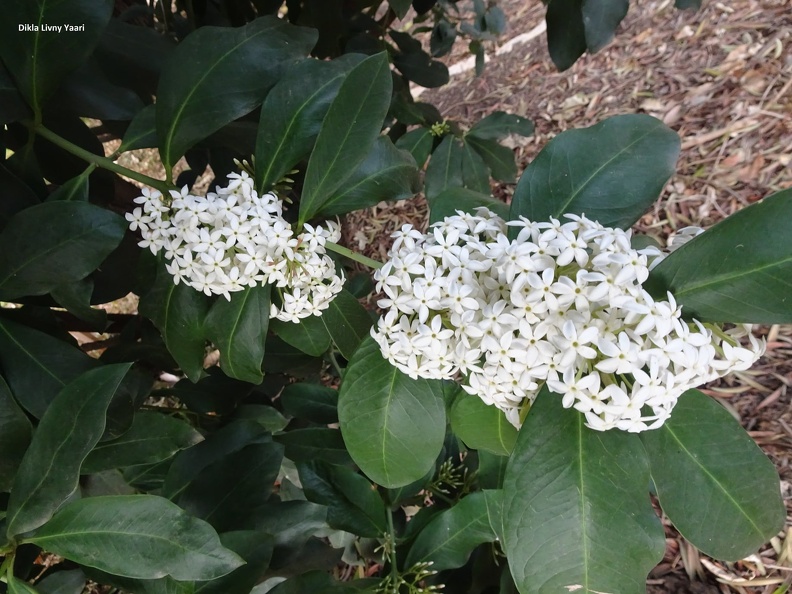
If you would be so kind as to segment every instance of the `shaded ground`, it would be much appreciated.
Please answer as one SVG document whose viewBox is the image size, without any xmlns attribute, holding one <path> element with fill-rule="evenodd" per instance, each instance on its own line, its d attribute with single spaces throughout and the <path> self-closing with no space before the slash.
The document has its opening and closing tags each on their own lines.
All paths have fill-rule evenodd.
<svg viewBox="0 0 792 594">
<path fill-rule="evenodd" d="M 751 203 L 792 184 L 792 2 L 775 0 L 735 0 L 725 4 L 708 0 L 699 12 L 674 10 L 672 1 L 643 1 L 634 2 L 614 41 L 597 55 L 582 57 L 568 72 L 556 73 L 547 53 L 544 34 L 499 56 L 494 56 L 479 79 L 471 71 L 458 75 L 444 88 L 423 92 L 421 100 L 435 104 L 445 116 L 469 125 L 497 108 L 528 117 L 536 123 L 536 135 L 513 145 L 522 169 L 553 136 L 566 129 L 591 125 L 608 116 L 624 113 L 647 113 L 661 119 L 681 136 L 683 149 L 677 172 L 652 211 L 637 224 L 638 230 L 663 239 L 676 229 L 689 225 L 708 226 Z M 780 474 L 788 513 L 786 529 L 756 556 L 734 564 L 719 563 L 700 554 L 669 527 L 665 559 L 649 579 L 649 593 L 712 594 L 720 592 L 783 593 L 792 581 L 792 538 L 786 538 L 792 523 L 792 407 L 792 326 L 775 326 L 756 329 L 768 339 L 767 353 L 752 370 L 731 376 L 703 390 L 719 399 L 738 418 L 774 462 Z M 378 207 L 348 216 L 346 241 L 376 258 L 384 258 L 389 246 L 388 233 L 408 221 L 422 228 L 427 223 L 425 202 L 413 200 Z M 504 39 L 528 32 L 542 21 L 544 8 L 539 2 L 499 0 L 509 18 L 510 29 Z M 493 186 L 493 194 L 508 202 L 515 185 Z M 449 57 L 449 65 L 466 58 L 461 52 Z"/>
</svg>

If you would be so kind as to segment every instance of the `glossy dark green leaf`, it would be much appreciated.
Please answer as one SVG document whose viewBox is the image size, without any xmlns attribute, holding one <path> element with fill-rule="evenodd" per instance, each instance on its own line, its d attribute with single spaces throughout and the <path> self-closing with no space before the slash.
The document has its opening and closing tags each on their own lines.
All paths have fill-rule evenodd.
<svg viewBox="0 0 792 594">
<path fill-rule="evenodd" d="M 471 494 L 463 498 L 459 503 L 435 516 L 419 534 L 409 551 L 404 565 L 408 567 L 419 562 L 432 562 L 432 569 L 438 571 L 460 567 L 465 564 L 474 548 L 481 544 L 498 540 L 497 531 L 501 523 L 500 512 L 500 491 L 486 491 Z"/>
<path fill-rule="evenodd" d="M 393 201 L 409 198 L 416 194 L 420 188 L 420 175 L 414 159 L 410 153 L 396 147 L 388 137 L 382 136 L 377 139 L 364 160 L 336 191 L 328 197 L 316 215 L 327 217 L 373 206 L 382 201 Z"/>
<path fill-rule="evenodd" d="M 31 531 L 46 523 L 71 495 L 77 490 L 81 463 L 103 435 L 105 424 L 105 413 L 120 383 L 130 368 L 130 363 L 103 366 L 86 372 L 71 382 L 60 392 L 41 419 L 29 448 L 24 456 L 12 487 L 8 506 L 7 533 L 11 537 Z"/>
<path fill-rule="evenodd" d="M 96 367 L 99 363 L 74 346 L 38 330 L 12 322 L 0 317 L 0 361 L 6 381 L 17 400 L 25 409 L 36 417 L 41 418 L 49 405 L 63 387 L 83 372 Z"/>
<path fill-rule="evenodd" d="M 391 8 L 396 14 L 399 19 L 403 19 L 406 15 L 411 5 L 411 0 L 389 0 L 388 3 Z"/>
<path fill-rule="evenodd" d="M 13 80 L 5 67 L 0 62 L 0 124 L 5 124 L 30 117 L 31 113 L 28 107 L 19 92 Z"/>
<path fill-rule="evenodd" d="M 178 580 L 211 580 L 227 574 L 244 563 L 240 557 L 222 545 L 215 531 L 206 522 L 190 516 L 173 503 L 161 497 L 141 495 L 87 498 L 69 503 L 27 541 L 81 564 L 124 577 L 152 579 L 169 575 Z"/>
<path fill-rule="evenodd" d="M 509 458 L 505 456 L 496 455 L 484 450 L 477 451 L 478 465 L 476 476 L 480 489 L 502 489 L 506 468 Z"/>
<path fill-rule="evenodd" d="M 255 173 L 256 187 L 261 191 L 269 190 L 303 158 L 309 154 L 313 147 L 328 109 L 350 69 L 363 58 L 357 54 L 350 54 L 331 61 L 313 60 L 309 59 L 288 70 L 268 94 L 262 106 L 255 151 Z"/>
<path fill-rule="evenodd" d="M 430 130 L 424 127 L 420 127 L 405 134 L 398 139 L 395 144 L 397 148 L 409 151 L 413 157 L 418 168 L 422 168 L 426 162 L 431 152 L 433 143 L 433 137 Z"/>
<path fill-rule="evenodd" d="M 403 53 L 401 52 L 394 54 L 393 59 L 394 66 L 410 81 L 423 87 L 430 88 L 440 87 L 448 83 L 450 79 L 449 71 L 446 65 L 438 60 L 434 60 L 429 54 L 423 51 L 415 51 L 417 52 Z"/>
<path fill-rule="evenodd" d="M 464 186 L 462 166 L 463 151 L 461 142 L 452 135 L 447 135 L 433 152 L 426 170 L 424 192 L 429 201 L 445 190 L 455 187 L 460 187 Z"/>
<path fill-rule="evenodd" d="M 517 167 L 513 151 L 494 140 L 488 140 L 469 135 L 466 138 L 467 143 L 478 153 L 488 167 L 493 178 L 509 183 L 515 180 L 517 172 Z"/>
<path fill-rule="evenodd" d="M 37 112 L 65 78 L 81 64 L 92 52 L 110 18 L 113 4 L 112 0 L 74 0 L 66 3 L 55 0 L 42 0 L 38 3 L 25 0 L 11 0 L 2 7 L 7 19 L 6 34 L 0 35 L 0 57 L 14 78 L 18 88 L 27 101 Z M 17 26 L 30 25 L 32 30 L 17 31 Z M 13 32 L 9 31 L 13 23 Z"/>
<path fill-rule="evenodd" d="M 11 219 L 0 236 L 0 299 L 9 300 L 28 295 L 42 295 L 63 284 L 80 280 L 96 269 L 121 241 L 126 227 L 124 219 L 115 213 L 86 202 L 64 201 L 46 202 L 24 210 Z"/>
<path fill-rule="evenodd" d="M 67 78 L 59 91 L 59 100 L 62 107 L 81 117 L 87 117 L 104 120 L 129 121 L 143 108 L 144 104 L 135 92 L 128 88 L 117 85 L 110 81 L 94 59 L 90 59 Z"/>
<path fill-rule="evenodd" d="M 588 50 L 593 53 L 597 52 L 610 42 L 614 35 L 616 29 L 626 15 L 629 7 L 629 0 L 600 0 L 596 2 L 583 2 L 581 10 L 585 31 L 585 39 Z"/>
<path fill-rule="evenodd" d="M 285 412 L 291 416 L 321 424 L 329 424 L 338 422 L 337 404 L 338 400 L 338 392 L 331 388 L 311 383 L 295 383 L 287 386 L 280 395 L 280 399 Z"/>
<path fill-rule="evenodd" d="M 442 192 L 435 197 L 429 200 L 430 212 L 430 223 L 441 221 L 446 217 L 455 215 L 457 210 L 474 214 L 476 208 L 485 207 L 503 218 L 507 218 L 509 207 L 504 203 L 491 197 L 487 194 L 482 194 L 466 188 L 451 188 Z"/>
<path fill-rule="evenodd" d="M 545 221 L 566 213 L 583 214 L 605 226 L 629 228 L 657 198 L 673 171 L 680 149 L 680 138 L 660 121 L 649 115 L 617 115 L 589 128 L 565 131 L 549 142 L 524 172 L 515 190 L 510 213 L 511 221 L 522 215 L 533 221 Z M 509 233 L 516 236 L 516 228 L 512 228 Z"/>
<path fill-rule="evenodd" d="M 330 347 L 332 340 L 320 316 L 309 316 L 298 323 L 286 322 L 276 319 L 270 320 L 270 329 L 278 335 L 283 341 L 305 353 L 312 356 L 320 356 Z"/>
<path fill-rule="evenodd" d="M 63 184 L 48 196 L 47 201 L 65 200 L 88 201 L 89 197 L 89 177 L 92 169 L 88 168 L 81 174 Z"/>
<path fill-rule="evenodd" d="M 31 423 L 15 401 L 4 379 L 0 376 L 0 492 L 8 491 L 12 483 L 24 454 L 31 440 L 32 432 Z"/>
<path fill-rule="evenodd" d="M 144 148 L 152 148 L 158 146 L 156 126 L 156 105 L 152 104 L 147 106 L 138 112 L 132 120 L 125 133 L 121 145 L 118 150 L 122 152 Z"/>
<path fill-rule="evenodd" d="M 52 298 L 61 306 L 78 318 L 84 321 L 97 332 L 103 332 L 107 326 L 107 312 L 103 309 L 91 307 L 90 303 L 94 287 L 94 283 L 91 278 L 87 277 L 83 279 L 58 286 L 51 291 Z"/>
<path fill-rule="evenodd" d="M 209 301 L 206 295 L 183 283 L 176 285 L 163 265 L 157 272 L 156 281 L 148 293 L 141 297 L 139 308 L 140 313 L 150 319 L 159 330 L 169 351 L 186 376 L 193 382 L 197 382 L 202 373 L 205 354 L 205 335 L 203 323 L 209 308 Z"/>
<path fill-rule="evenodd" d="M 689 390 L 681 396 L 669 420 L 659 429 L 642 433 L 641 437 L 649 456 L 652 477 L 662 509 L 682 535 L 703 552 L 718 559 L 734 561 L 748 556 L 769 540 L 784 526 L 785 510 L 779 487 L 779 477 L 774 465 L 726 409 L 711 398 L 696 390 Z"/>
<path fill-rule="evenodd" d="M 82 594 L 86 583 L 86 577 L 80 569 L 74 569 L 70 570 L 64 570 L 49 574 L 36 584 L 36 588 L 39 594 Z"/>
<path fill-rule="evenodd" d="M 531 136 L 534 132 L 534 125 L 532 121 L 521 116 L 500 111 L 496 111 L 482 119 L 472 126 L 467 135 L 486 140 L 500 140 L 510 135 L 514 134 L 526 137 Z"/>
<path fill-rule="evenodd" d="M 289 424 L 289 420 L 284 415 L 271 405 L 263 404 L 246 404 L 238 407 L 236 414 L 236 419 L 248 419 L 253 420 L 270 432 L 273 433 L 281 431 Z"/>
<path fill-rule="evenodd" d="M 257 529 L 265 530 L 274 536 L 276 547 L 302 546 L 308 539 L 320 529 L 327 527 L 326 518 L 327 510 L 325 506 L 316 504 L 305 500 L 292 500 L 290 501 L 271 501 L 259 511 L 255 519 Z"/>
<path fill-rule="evenodd" d="M 204 439 L 189 424 L 176 418 L 152 411 L 140 411 L 135 414 L 133 422 L 129 430 L 116 439 L 99 443 L 87 456 L 81 467 L 81 474 L 90 474 L 112 469 L 159 462 L 169 458 L 179 451 L 195 444 Z"/>
<path fill-rule="evenodd" d="M 313 594 L 342 594 L 337 591 L 338 583 L 334 581 L 328 573 L 323 571 L 311 571 L 290 578 L 276 586 L 267 594 L 303 594 L 309 592 Z"/>
<path fill-rule="evenodd" d="M 562 409 L 560 396 L 543 389 L 534 403 L 520 432 L 507 469 L 503 489 L 503 541 L 512 575 L 521 592 L 544 593 L 573 591 L 621 594 L 644 592 L 646 575 L 662 557 L 665 546 L 664 532 L 648 498 L 649 464 L 638 436 L 619 431 L 597 432 L 584 426 L 585 417 L 575 409 Z"/>
<path fill-rule="evenodd" d="M 220 367 L 230 377 L 256 384 L 261 383 L 263 376 L 261 369 L 264 353 L 265 339 L 267 334 L 270 310 L 270 285 L 257 285 L 231 294 L 231 301 L 221 298 L 215 301 L 206 317 L 204 326 L 206 336 L 220 349 Z"/>
<path fill-rule="evenodd" d="M 321 460 L 334 464 L 347 464 L 351 462 L 350 454 L 347 450 L 341 430 L 321 427 L 311 427 L 302 429 L 293 429 L 277 436 L 273 439 L 285 446 L 285 457 L 295 462 L 306 462 Z"/>
<path fill-rule="evenodd" d="M 792 216 L 792 190 L 783 190 L 734 214 L 676 250 L 653 270 L 646 286 L 648 291 L 659 298 L 666 298 L 666 292 L 671 290 L 685 317 L 694 317 L 702 321 L 762 323 L 792 323 L 792 300 L 790 296 L 790 279 L 792 275 L 792 236 L 789 232 L 788 222 Z"/>
<path fill-rule="evenodd" d="M 393 488 L 408 484 L 420 478 L 433 466 L 442 446 L 446 430 L 445 410 L 441 382 L 423 379 L 412 379 L 398 370 L 382 357 L 379 347 L 372 337 L 368 337 L 349 362 L 339 394 L 339 419 L 345 443 L 354 461 L 368 477 L 384 487 Z"/>
<path fill-rule="evenodd" d="M 439 20 L 433 29 L 430 38 L 430 49 L 432 57 L 442 57 L 450 52 L 457 37 L 457 30 L 452 24 L 445 20 Z"/>
<path fill-rule="evenodd" d="M 693 9 L 698 10 L 701 6 L 701 0 L 675 0 L 674 6 L 678 9 Z"/>
<path fill-rule="evenodd" d="M 26 582 L 10 574 L 8 581 L 8 594 L 41 594 L 36 589 Z"/>
<path fill-rule="evenodd" d="M 298 466 L 302 486 L 308 500 L 327 506 L 327 521 L 330 527 L 350 532 L 359 536 L 377 538 L 387 531 L 385 506 L 381 498 L 368 480 L 354 471 L 346 467 L 319 462 L 309 462 Z"/>
<path fill-rule="evenodd" d="M 495 407 L 486 404 L 478 397 L 463 392 L 459 394 L 449 413 L 449 419 L 453 432 L 471 449 L 483 449 L 495 454 L 507 456 L 511 453 L 517 438 L 517 430 L 506 418 L 504 413 Z"/>
<path fill-rule="evenodd" d="M 365 59 L 352 69 L 343 82 L 325 117 L 307 168 L 300 204 L 299 221 L 303 223 L 309 220 L 320 210 L 327 198 L 336 191 L 366 157 L 379 134 L 391 99 L 392 83 L 387 54 L 381 53 Z"/>
<path fill-rule="evenodd" d="M 489 175 L 489 169 L 485 162 L 474 147 L 468 142 L 462 141 L 462 177 L 464 187 L 474 191 L 486 194 L 490 192 Z"/>
<path fill-rule="evenodd" d="M 283 447 L 279 444 L 270 442 L 249 445 L 238 451 L 226 456 L 203 469 L 183 492 L 178 500 L 179 505 L 192 515 L 207 521 L 220 532 L 242 529 L 250 525 L 251 519 L 255 517 L 258 509 L 265 506 L 273 491 L 273 487 L 283 458 Z"/>
<path fill-rule="evenodd" d="M 193 145 L 230 122 L 250 112 L 261 104 L 267 91 L 276 83 L 282 71 L 310 52 L 318 37 L 314 30 L 290 25 L 287 20 L 265 15 L 242 27 L 202 27 L 190 34 L 178 46 L 163 69 L 157 94 L 156 126 L 161 159 L 167 171 Z"/>
<path fill-rule="evenodd" d="M 322 315 L 321 319 L 324 323 L 330 335 L 338 349 L 345 358 L 350 359 L 363 340 L 369 335 L 369 331 L 373 323 L 371 318 L 363 306 L 347 291 L 342 289 Z"/>
<path fill-rule="evenodd" d="M 546 18 L 548 51 L 553 62 L 559 71 L 564 71 L 571 67 L 587 49 L 584 23 L 582 12 L 583 0 L 553 0 L 547 4 Z"/>
<path fill-rule="evenodd" d="M 0 230 L 4 228 L 8 222 L 15 214 L 24 209 L 39 203 L 38 195 L 21 179 L 2 164 L 0 164 L 0 192 L 4 199 L 0 203 Z"/>
<path fill-rule="evenodd" d="M 239 451 L 249 445 L 257 443 L 265 443 L 271 439 L 267 431 L 259 424 L 252 420 L 245 419 L 234 421 L 209 435 L 207 439 L 186 450 L 179 453 L 170 467 L 162 491 L 162 495 L 173 500 L 177 499 L 190 483 L 198 477 L 204 469 L 233 453 Z"/>
</svg>

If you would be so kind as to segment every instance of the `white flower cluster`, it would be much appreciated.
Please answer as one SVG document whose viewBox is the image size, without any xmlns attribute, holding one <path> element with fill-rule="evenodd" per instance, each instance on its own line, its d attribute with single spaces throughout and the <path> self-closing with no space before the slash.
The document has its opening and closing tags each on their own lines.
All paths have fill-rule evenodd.
<svg viewBox="0 0 792 594">
<path fill-rule="evenodd" d="M 230 293 L 259 284 L 274 284 L 280 297 L 280 305 L 273 303 L 270 315 L 284 321 L 296 322 L 311 315 L 320 315 L 342 288 L 343 274 L 337 274 L 334 262 L 326 253 L 326 241 L 336 242 L 341 237 L 338 225 L 327 221 L 327 227 L 305 225 L 302 233 L 295 235 L 289 223 L 283 218 L 282 203 L 274 193 L 258 196 L 251 177 L 244 170 L 241 174 L 230 173 L 228 185 L 202 197 L 189 194 L 186 186 L 179 192 L 171 191 L 170 200 L 165 201 L 159 191 L 144 189 L 135 202 L 140 205 L 126 215 L 132 231 L 139 229 L 143 239 L 138 246 L 149 248 L 155 254 L 162 250 L 168 262 L 167 269 L 176 284 L 182 282 L 208 295 L 219 294 L 230 300 Z"/>
<path fill-rule="evenodd" d="M 387 311 L 372 333 L 386 359 L 413 378 L 450 379 L 464 374 L 464 390 L 503 410 L 511 423 L 518 427 L 543 384 L 562 396 L 562 404 L 584 413 L 588 427 L 599 430 L 617 428 L 635 433 L 663 425 L 682 392 L 735 370 L 748 368 L 765 350 L 744 325 L 726 329 L 719 325 L 684 321 L 671 293 L 666 300 L 654 300 L 642 287 L 651 267 L 665 256 L 658 248 L 631 249 L 629 231 L 607 228 L 584 217 L 568 215 L 569 221 L 532 222 L 524 218 L 508 224 L 485 208 L 472 215 L 459 212 L 423 234 L 408 225 L 395 235 L 388 262 L 376 273 L 377 289 L 385 294 L 378 304 Z M 507 239 L 507 225 L 520 227 L 516 240 Z M 739 343 L 744 337 L 750 343 L 746 349 Z M 680 243 L 694 234 L 685 232 Z"/>
</svg>

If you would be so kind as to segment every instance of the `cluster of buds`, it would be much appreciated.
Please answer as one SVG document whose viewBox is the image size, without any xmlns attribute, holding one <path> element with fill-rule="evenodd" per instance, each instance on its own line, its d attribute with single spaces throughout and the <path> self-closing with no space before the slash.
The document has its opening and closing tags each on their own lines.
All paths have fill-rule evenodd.
<svg viewBox="0 0 792 594">
<path fill-rule="evenodd" d="M 377 290 L 385 295 L 378 303 L 385 313 L 372 333 L 386 359 L 412 378 L 453 379 L 462 375 L 464 389 L 504 411 L 510 422 L 518 427 L 543 384 L 561 397 L 564 408 L 573 407 L 585 415 L 587 426 L 597 430 L 619 429 L 637 433 L 663 425 L 682 392 L 735 370 L 748 369 L 762 353 L 765 347 L 751 335 L 749 326 L 730 327 L 684 320 L 672 295 L 656 300 L 641 287 L 651 268 L 666 255 L 657 248 L 632 249 L 630 231 L 607 228 L 582 216 L 567 215 L 568 221 L 533 222 L 524 218 L 508 223 L 485 208 L 472 215 L 461 212 L 435 224 L 426 235 L 407 225 L 395 234 L 388 261 L 376 274 Z M 508 239 L 508 225 L 519 228 L 516 239 Z M 694 235 L 686 232 L 679 243 Z"/>
<path fill-rule="evenodd" d="M 241 174 L 230 173 L 228 185 L 202 197 L 189 194 L 186 185 L 181 192 L 171 191 L 167 200 L 159 192 L 145 189 L 135 201 L 139 206 L 126 215 L 131 231 L 139 230 L 143 239 L 139 244 L 156 254 L 163 250 L 168 269 L 176 284 L 182 282 L 209 295 L 221 295 L 230 300 L 231 293 L 262 284 L 273 284 L 280 298 L 272 306 L 271 316 L 284 321 L 296 322 L 311 315 L 320 315 L 342 288 L 343 274 L 337 274 L 334 262 L 326 253 L 326 241 L 336 242 L 340 237 L 339 226 L 329 221 L 325 227 L 305 225 L 302 233 L 295 235 L 290 225 L 283 217 L 282 202 L 274 193 L 259 196 L 254 187 L 253 179 L 244 170 Z"/>
</svg>

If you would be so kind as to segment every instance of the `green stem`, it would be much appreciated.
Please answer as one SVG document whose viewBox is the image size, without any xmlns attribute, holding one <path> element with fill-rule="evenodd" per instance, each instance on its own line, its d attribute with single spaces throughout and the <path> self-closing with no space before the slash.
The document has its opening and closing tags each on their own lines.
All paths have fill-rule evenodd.
<svg viewBox="0 0 792 594">
<path fill-rule="evenodd" d="M 6 554 L 4 561 L 0 567 L 0 575 L 4 575 L 13 576 L 13 568 L 15 555 L 15 551 L 11 551 Z"/>
<path fill-rule="evenodd" d="M 40 125 L 33 128 L 36 133 L 54 144 L 89 163 L 135 180 L 139 182 L 159 190 L 166 196 L 171 188 L 163 181 L 140 173 L 120 165 L 109 159 L 90 152 L 76 145 L 54 133 L 43 126 Z"/>
<path fill-rule="evenodd" d="M 328 357 L 337 374 L 339 379 L 343 379 L 344 374 L 344 370 L 340 366 L 338 362 L 333 349 L 332 348 L 328 350 Z"/>
<path fill-rule="evenodd" d="M 358 262 L 370 268 L 380 269 L 383 265 L 383 263 L 372 259 L 333 242 L 326 242 L 325 245 L 327 249 L 337 253 L 350 259 Z"/>
<path fill-rule="evenodd" d="M 389 505 L 386 508 L 387 513 L 388 531 L 388 536 L 390 540 L 389 547 L 391 553 L 389 559 L 391 576 L 394 589 L 393 594 L 398 594 L 398 592 L 400 581 L 400 577 L 396 561 L 396 537 L 393 519 L 393 514 Z"/>
</svg>

